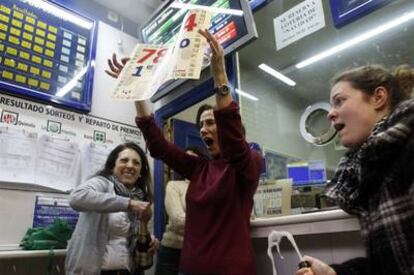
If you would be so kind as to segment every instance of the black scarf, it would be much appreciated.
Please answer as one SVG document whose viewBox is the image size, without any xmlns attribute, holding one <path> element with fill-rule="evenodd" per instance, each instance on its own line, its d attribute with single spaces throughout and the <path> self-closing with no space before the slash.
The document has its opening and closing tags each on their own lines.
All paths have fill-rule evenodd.
<svg viewBox="0 0 414 275">
<path fill-rule="evenodd" d="M 366 208 L 367 197 L 378 189 L 383 181 L 381 177 L 390 165 L 389 161 L 394 159 L 396 155 L 400 153 L 406 141 L 413 134 L 414 124 L 414 100 L 408 100 L 399 104 L 389 116 L 382 119 L 375 126 L 370 136 L 362 146 L 356 149 L 352 149 L 345 154 L 341 159 L 338 165 L 335 175 L 330 184 L 326 187 L 325 192 L 327 198 L 334 201 L 339 204 L 342 209 L 352 214 L 357 214 Z"/>
</svg>

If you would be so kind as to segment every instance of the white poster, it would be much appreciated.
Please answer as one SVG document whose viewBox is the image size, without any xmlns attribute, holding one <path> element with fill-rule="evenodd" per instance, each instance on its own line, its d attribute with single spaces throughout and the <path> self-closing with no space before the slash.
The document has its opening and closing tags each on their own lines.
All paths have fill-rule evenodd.
<svg viewBox="0 0 414 275">
<path fill-rule="evenodd" d="M 325 26 L 325 21 L 322 0 L 306 0 L 277 17 L 273 20 L 275 33 L 276 45 L 276 49 L 279 50 L 304 37 L 317 31 Z"/>
<path fill-rule="evenodd" d="M 22 130 L 13 129 L 8 127 L 0 127 L 0 179 L 10 182 L 33 183 L 35 182 L 35 175 L 34 173 L 35 169 L 37 134 Z"/>
<path fill-rule="evenodd" d="M 79 145 L 75 142 L 71 142 L 69 138 L 63 137 L 55 137 L 48 135 L 42 135 L 38 141 L 37 156 L 35 174 L 35 180 L 36 184 L 42 186 L 66 192 L 74 188 L 79 181 L 80 171 L 80 158 Z"/>
<path fill-rule="evenodd" d="M 53 107 L 43 104 L 7 95 L 0 94 L 0 185 L 12 186 L 16 184 L 27 184 L 49 188 L 66 192 L 80 183 L 80 171 L 81 167 L 90 171 L 83 170 L 82 177 L 84 179 L 100 168 L 110 150 L 122 142 L 136 142 L 144 149 L 146 148 L 144 139 L 139 129 L 134 125 L 130 125 L 84 114 L 77 113 Z M 82 159 L 85 165 L 81 164 L 80 151 L 84 146 L 89 146 L 89 156 L 83 155 Z"/>
<path fill-rule="evenodd" d="M 89 142 L 91 143 L 84 144 L 81 149 L 81 161 L 82 165 L 81 168 L 81 182 L 83 182 L 97 173 L 98 171 L 103 169 L 108 156 L 114 148 L 112 145 L 106 144 L 101 144 L 94 142 Z"/>
</svg>

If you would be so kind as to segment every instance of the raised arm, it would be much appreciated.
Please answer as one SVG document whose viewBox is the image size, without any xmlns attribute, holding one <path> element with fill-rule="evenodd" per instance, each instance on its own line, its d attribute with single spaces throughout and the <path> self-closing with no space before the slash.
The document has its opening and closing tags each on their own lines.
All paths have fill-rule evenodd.
<svg viewBox="0 0 414 275">
<path fill-rule="evenodd" d="M 229 85 L 225 67 L 224 51 L 221 45 L 211 33 L 207 30 L 200 30 L 199 33 L 205 37 L 211 49 L 210 68 L 213 76 L 215 87 L 220 89 L 224 86 L 228 86 Z M 226 93 L 228 94 L 222 93 L 216 93 L 216 108 L 219 110 L 228 106 L 229 106 L 232 101 L 232 97 L 230 92 Z"/>
<path fill-rule="evenodd" d="M 181 174 L 190 179 L 194 169 L 196 161 L 194 161 L 195 157 L 187 155 L 184 151 L 179 148 L 165 139 L 162 133 L 155 123 L 152 113 L 152 106 L 146 101 L 135 101 L 136 115 L 136 122 L 143 134 L 147 145 L 152 157 L 163 160 L 168 165 Z M 114 78 L 118 78 L 125 65 L 129 60 L 129 58 L 122 58 L 120 63 L 117 59 L 116 54 L 113 54 L 112 59 L 108 59 L 109 70 L 104 70 L 108 75 Z"/>
<path fill-rule="evenodd" d="M 224 51 L 222 47 L 215 37 L 207 30 L 200 30 L 199 33 L 205 37 L 211 49 L 211 69 L 216 89 L 216 105 L 215 116 L 221 152 L 223 156 L 236 166 L 241 174 L 247 179 L 258 180 L 261 169 L 261 158 L 257 153 L 252 151 L 246 141 L 238 106 L 233 100 L 230 91 L 224 88 L 229 85 L 225 67 Z"/>
</svg>

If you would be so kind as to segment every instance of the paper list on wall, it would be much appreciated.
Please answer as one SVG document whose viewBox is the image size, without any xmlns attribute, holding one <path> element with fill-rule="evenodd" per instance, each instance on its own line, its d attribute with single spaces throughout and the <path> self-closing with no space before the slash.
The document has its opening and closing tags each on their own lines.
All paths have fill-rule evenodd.
<svg viewBox="0 0 414 275">
<path fill-rule="evenodd" d="M 155 94 L 161 85 L 172 79 L 198 79 L 202 69 L 205 45 L 205 39 L 197 31 L 201 29 L 206 29 L 210 26 L 211 16 L 209 12 L 204 10 L 192 10 L 187 13 L 184 19 L 183 23 L 174 45 L 168 47 L 159 45 L 139 44 L 135 47 L 133 52 L 130 57 L 130 61 L 128 62 L 118 78 L 112 97 L 116 99 L 133 100 L 143 100 L 148 99 Z"/>
<path fill-rule="evenodd" d="M 15 129 L 6 128 L 0 128 L 0 177 L 3 181 L 21 183 L 35 183 L 35 174 L 36 150 L 37 134 L 23 131 L 25 130 Z"/>
<path fill-rule="evenodd" d="M 89 144 L 85 144 L 81 149 L 81 161 L 82 165 L 81 170 L 81 182 L 86 181 L 90 177 L 97 173 L 99 170 L 103 169 L 107 158 L 113 147 L 107 144 L 101 144 L 90 142 Z"/>
<path fill-rule="evenodd" d="M 68 191 L 74 188 L 79 180 L 80 168 L 80 156 L 78 144 L 67 139 L 65 139 L 43 135 L 38 142 L 38 153 L 35 177 L 36 184 L 62 191 Z"/>
</svg>

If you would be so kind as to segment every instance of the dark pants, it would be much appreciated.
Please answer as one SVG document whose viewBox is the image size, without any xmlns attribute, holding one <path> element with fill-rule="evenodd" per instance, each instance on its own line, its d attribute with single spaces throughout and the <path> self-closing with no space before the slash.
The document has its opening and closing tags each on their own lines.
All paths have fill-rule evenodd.
<svg viewBox="0 0 414 275">
<path fill-rule="evenodd" d="M 170 248 L 162 245 L 161 244 L 157 259 L 155 274 L 156 275 L 175 275 L 179 274 L 179 265 L 180 259 L 181 249 Z"/>
</svg>

